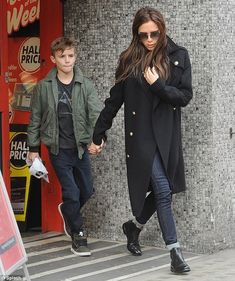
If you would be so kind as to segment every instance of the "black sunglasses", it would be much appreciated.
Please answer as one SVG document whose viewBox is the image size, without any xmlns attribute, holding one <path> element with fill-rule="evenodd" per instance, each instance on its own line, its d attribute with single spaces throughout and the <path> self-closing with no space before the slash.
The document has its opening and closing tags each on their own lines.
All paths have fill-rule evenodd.
<svg viewBox="0 0 235 281">
<path fill-rule="evenodd" d="M 138 35 L 140 40 L 142 41 L 146 41 L 150 38 L 149 37 L 153 40 L 157 40 L 159 38 L 160 34 L 160 32 L 158 31 L 152 31 L 154 32 L 147 33 L 143 32 L 139 32 Z"/>
</svg>

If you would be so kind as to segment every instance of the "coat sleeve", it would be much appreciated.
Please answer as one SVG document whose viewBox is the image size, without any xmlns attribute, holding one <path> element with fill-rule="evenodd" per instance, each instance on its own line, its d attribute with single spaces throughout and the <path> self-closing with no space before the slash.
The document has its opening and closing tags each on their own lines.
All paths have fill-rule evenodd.
<svg viewBox="0 0 235 281">
<path fill-rule="evenodd" d="M 113 119 L 122 105 L 124 100 L 123 97 L 123 82 L 119 82 L 115 86 L 111 88 L 110 93 L 110 97 L 105 100 L 105 106 L 101 112 L 96 123 L 93 135 L 93 143 L 97 145 L 99 145 L 102 143 L 102 139 L 105 140 L 107 139 L 106 132 L 107 130 L 111 128 Z"/>
<path fill-rule="evenodd" d="M 41 120 L 42 112 L 41 107 L 40 90 L 40 86 L 41 85 L 37 84 L 34 89 L 33 92 L 31 104 L 31 111 L 29 123 L 27 130 L 27 142 L 29 147 L 29 151 L 32 152 L 39 152 L 40 142 L 40 132 Z"/>
<path fill-rule="evenodd" d="M 178 87 L 171 86 L 169 85 L 165 85 L 165 81 L 159 78 L 159 79 L 150 86 L 151 91 L 155 94 L 162 100 L 166 103 L 170 104 L 173 106 L 181 106 L 183 107 L 187 105 L 192 98 L 193 95 L 192 88 L 191 65 L 188 53 L 185 49 L 185 58 L 184 67 L 180 81 Z"/>
</svg>

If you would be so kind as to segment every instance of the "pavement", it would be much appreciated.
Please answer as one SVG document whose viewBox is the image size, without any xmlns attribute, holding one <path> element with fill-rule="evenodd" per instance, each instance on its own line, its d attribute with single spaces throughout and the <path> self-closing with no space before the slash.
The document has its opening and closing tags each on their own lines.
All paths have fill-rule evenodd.
<svg viewBox="0 0 235 281">
<path fill-rule="evenodd" d="M 235 248 L 231 249 L 227 249 L 208 255 L 202 255 L 192 260 L 186 259 L 191 267 L 191 272 L 183 275 L 178 275 L 174 274 L 169 271 L 169 266 L 165 266 L 151 272 L 147 272 L 142 274 L 135 277 L 134 276 L 124 280 L 131 281 L 157 281 L 155 280 L 164 281 L 198 281 L 235 281 Z"/>
<path fill-rule="evenodd" d="M 129 254 L 127 250 L 125 241 L 109 241 L 97 239 L 89 239 L 88 242 L 92 252 L 91 257 L 80 257 L 76 256 L 70 251 L 71 243 L 70 239 L 64 235 L 56 233 L 47 233 L 23 237 L 24 246 L 26 250 L 28 258 L 26 265 L 30 276 L 30 280 L 51 281 L 72 281 L 76 280 L 89 281 L 117 281 L 121 280 L 132 281 L 178 281 L 215 281 L 219 280 L 228 281 L 235 281 L 235 249 L 226 249 L 213 254 L 205 255 L 201 255 L 184 251 L 184 256 L 191 268 L 191 272 L 183 275 L 174 274 L 170 272 L 170 259 L 168 250 L 154 247 L 142 246 L 143 254 L 141 257 L 135 257 Z M 19 268 L 12 276 L 22 276 L 21 280 L 24 280 L 23 268 Z"/>
</svg>

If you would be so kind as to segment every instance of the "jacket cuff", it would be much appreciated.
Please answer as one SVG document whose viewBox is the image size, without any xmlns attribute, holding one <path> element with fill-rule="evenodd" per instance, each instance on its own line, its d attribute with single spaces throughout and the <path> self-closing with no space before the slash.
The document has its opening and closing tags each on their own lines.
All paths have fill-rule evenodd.
<svg viewBox="0 0 235 281">
<path fill-rule="evenodd" d="M 102 143 L 102 139 L 105 143 L 107 139 L 107 136 L 106 135 L 102 137 L 94 137 L 93 135 L 93 143 L 96 145 L 101 145 Z"/>
<path fill-rule="evenodd" d="M 38 152 L 38 154 L 40 150 L 40 146 L 29 146 L 29 152 Z"/>
<path fill-rule="evenodd" d="M 164 89 L 165 85 L 165 81 L 159 78 L 151 85 L 150 86 L 151 91 L 154 93 L 158 92 Z"/>
</svg>

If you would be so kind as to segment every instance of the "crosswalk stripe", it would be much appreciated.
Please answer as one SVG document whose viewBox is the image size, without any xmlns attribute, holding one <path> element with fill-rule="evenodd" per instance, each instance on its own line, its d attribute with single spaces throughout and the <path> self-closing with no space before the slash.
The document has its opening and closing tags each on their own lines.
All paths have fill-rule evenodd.
<svg viewBox="0 0 235 281">
<path fill-rule="evenodd" d="M 51 259 L 41 261 L 33 263 L 28 263 L 27 266 L 29 268 L 34 266 L 43 265 L 41 264 L 46 264 L 58 261 L 67 259 L 77 257 L 73 254 L 69 255 L 68 255 L 61 257 L 59 257 Z M 105 247 L 92 250 L 91 252 L 93 253 L 97 252 L 114 248 L 120 246 L 120 244 L 116 244 L 114 245 Z M 65 246 L 67 247 L 62 247 L 66 249 L 68 248 L 71 248 L 71 246 Z M 52 251 L 50 251 L 48 249 L 47 253 L 52 253 Z M 56 248 L 54 249 L 56 250 Z M 59 250 L 61 250 L 60 248 Z M 80 264 L 82 264 L 81 262 Z"/>
<path fill-rule="evenodd" d="M 52 248 L 40 251 L 28 253 L 27 255 L 28 257 L 32 257 L 41 255 L 60 251 L 67 249 L 71 247 L 71 245 L 67 245 L 65 246 L 59 246 L 55 248 Z"/>
<path fill-rule="evenodd" d="M 40 240 L 32 242 L 24 243 L 24 248 L 26 249 L 32 247 L 41 246 L 46 244 L 50 244 L 56 242 L 67 241 L 71 242 L 71 239 L 68 237 L 64 235 L 61 235 L 56 237 Z M 99 241 L 98 239 L 90 238 L 91 239 L 87 239 L 91 242 L 95 242 Z"/>
<path fill-rule="evenodd" d="M 72 246 L 71 245 L 61 246 L 58 245 L 57 247 L 51 248 L 45 250 L 41 250 L 35 251 L 28 253 L 27 254 L 28 257 L 32 257 L 44 254 L 56 252 L 61 251 L 67 249 L 68 249 Z M 88 244 L 91 245 L 91 244 L 96 242 L 100 240 L 92 239 L 88 239 Z M 111 243 L 116 243 L 114 244 L 118 246 L 120 245 L 124 245 L 127 243 L 118 242 L 116 241 Z M 106 242 L 107 241 L 101 240 L 104 242 Z M 107 247 L 111 247 L 113 246 L 109 246 Z M 92 252 L 94 251 L 96 250 L 92 250 Z M 109 243 L 111 242 L 109 241 L 108 241 Z M 60 241 L 62 241 L 61 239 Z"/>
<path fill-rule="evenodd" d="M 34 236 L 23 237 L 22 239 L 24 244 L 26 243 L 42 240 L 54 237 L 63 236 L 64 236 L 64 234 L 60 232 L 45 232 L 47 233 L 43 233 L 32 235 Z"/>
<path fill-rule="evenodd" d="M 165 254 L 164 254 L 148 258 L 139 260 L 134 262 L 129 262 L 121 265 L 115 266 L 100 270 L 92 272 L 85 274 L 80 275 L 69 278 L 66 278 L 65 281 L 71 281 L 80 279 L 96 275 L 98 274 L 107 272 L 123 268 L 138 264 L 143 263 L 150 261 L 156 260 L 169 255 L 169 253 Z"/>
<path fill-rule="evenodd" d="M 47 244 L 54 243 L 52 242 L 67 241 L 71 241 L 70 239 L 63 235 L 62 236 L 50 238 L 43 240 L 36 241 L 27 243 L 24 243 L 24 248 L 26 249 L 31 247 L 40 246 Z"/>
<path fill-rule="evenodd" d="M 102 262 L 108 261 L 119 258 L 127 256 L 129 256 L 129 253 L 123 253 L 121 254 L 111 255 L 106 257 L 84 262 L 77 264 L 67 266 L 51 270 L 47 270 L 46 272 L 42 272 L 37 274 L 31 275 L 31 279 L 34 279 L 53 274 L 64 271 L 78 268 L 83 266 L 90 265 Z M 165 254 L 164 254 L 149 258 L 145 259 L 141 259 L 141 260 L 129 263 L 115 267 L 112 267 L 109 269 L 107 271 L 124 267 L 132 265 L 146 262 L 151 260 L 158 259 L 167 255 L 169 255 L 169 253 Z M 91 273 L 78 276 L 76 278 L 80 279 L 80 276 L 85 277 L 98 274 L 98 273 L 102 273 L 102 269 L 101 271 L 96 271 Z M 75 279 L 70 279 L 73 280 L 77 280 Z M 69 281 L 71 280 L 69 279 L 68 279 Z"/>
<path fill-rule="evenodd" d="M 118 241 L 102 240 L 90 238 L 88 240 L 92 253 L 99 253 L 87 259 L 82 258 L 70 253 L 71 241 L 67 236 L 58 234 L 57 236 L 48 236 L 43 239 L 39 236 L 37 241 L 33 241 L 29 239 L 25 243 L 27 255 L 29 259 L 27 265 L 32 275 L 30 275 L 30 280 L 61 280 L 65 281 L 94 280 L 119 281 L 138 276 L 160 270 L 169 266 L 169 260 L 165 257 L 169 256 L 169 252 L 159 248 L 147 246 L 144 246 L 142 249 L 146 256 L 139 259 L 134 259 L 126 249 L 126 242 L 122 241 Z M 196 257 L 191 254 L 191 258 L 186 258 L 187 261 L 200 257 L 197 255 Z M 104 254 L 100 252 L 104 250 Z"/>
<path fill-rule="evenodd" d="M 153 267 L 153 268 L 140 271 L 137 272 L 132 274 L 126 275 L 111 279 L 107 280 L 108 281 L 119 281 L 129 278 L 133 277 L 146 273 L 148 273 L 159 270 L 163 268 L 169 267 L 169 264 L 165 264 L 157 267 Z M 64 280 L 67 281 L 68 281 L 68 279 Z"/>
<path fill-rule="evenodd" d="M 107 280 L 108 281 L 118 281 L 125 280 L 125 279 L 141 275 L 142 274 L 144 274 L 159 270 L 164 268 L 169 267 L 169 264 L 165 264 L 160 266 L 149 268 L 151 269 L 148 269 L 140 271 L 130 274 L 114 278 Z M 197 257 L 193 257 L 185 259 L 187 261 L 191 261 L 191 260 L 199 258 L 198 255 Z M 66 279 L 66 281 L 68 281 L 71 279 Z"/>
<path fill-rule="evenodd" d="M 30 275 L 30 278 L 33 279 L 34 279 L 46 276 L 52 274 L 59 273 L 57 272 L 62 272 L 68 270 L 74 269 L 85 266 L 95 264 L 100 262 L 104 262 L 123 257 L 128 255 L 127 253 L 123 253 L 121 254 L 111 255 L 106 257 L 100 258 L 93 260 L 91 260 L 72 265 L 59 268 L 51 270 L 47 270 L 46 272 L 38 273 L 39 274 Z M 73 256 L 74 258 L 74 255 Z"/>
</svg>

